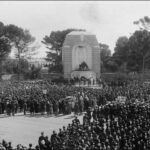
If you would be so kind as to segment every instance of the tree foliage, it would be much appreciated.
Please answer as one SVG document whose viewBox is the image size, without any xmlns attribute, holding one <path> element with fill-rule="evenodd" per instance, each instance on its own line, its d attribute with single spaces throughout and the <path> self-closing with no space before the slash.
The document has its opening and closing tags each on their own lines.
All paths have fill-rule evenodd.
<svg viewBox="0 0 150 150">
<path fill-rule="evenodd" d="M 6 37 L 5 31 L 5 27 L 3 23 L 1 21 L 0 23 L 0 61 L 6 58 L 7 57 L 11 50 L 11 46 L 9 38 Z"/>
<path fill-rule="evenodd" d="M 149 55 L 150 57 L 150 32 L 149 32 L 146 30 L 138 30 L 140 31 L 135 31 L 135 33 L 131 36 L 129 40 L 130 53 L 128 65 L 129 68 L 131 63 L 134 67 L 135 65 L 138 72 L 139 71 L 143 70 L 146 64 L 145 63 L 150 60 Z"/>
<path fill-rule="evenodd" d="M 110 50 L 108 45 L 106 44 L 99 43 L 101 44 L 99 44 L 100 48 L 101 61 L 104 61 L 111 56 L 111 50 Z"/>
<path fill-rule="evenodd" d="M 149 31 L 150 27 L 150 18 L 148 16 L 144 16 L 144 17 L 139 19 L 139 20 L 133 22 L 134 24 L 139 26 L 140 30 L 145 30 Z"/>
<path fill-rule="evenodd" d="M 105 65 L 105 69 L 106 67 L 107 71 L 112 72 L 116 72 L 118 70 L 118 66 L 116 62 L 111 58 L 110 58 Z"/>
<path fill-rule="evenodd" d="M 10 41 L 7 37 L 3 36 L 4 37 L 0 37 L 0 61 L 5 59 L 8 55 L 10 53 L 11 49 Z"/>
<path fill-rule="evenodd" d="M 15 25 L 11 24 L 6 26 L 5 27 L 5 33 L 6 37 L 10 39 L 12 48 L 16 49 L 17 53 L 16 51 L 16 58 L 18 58 L 18 79 L 20 79 L 21 67 L 21 59 L 24 59 L 24 54 L 28 52 L 30 48 L 29 46 L 35 41 L 35 38 L 30 34 L 29 30 L 25 30 Z"/>
<path fill-rule="evenodd" d="M 116 43 L 116 45 L 114 49 L 114 52 L 113 57 L 118 65 L 120 66 L 127 61 L 128 57 L 129 48 L 128 47 L 128 38 L 124 36 L 123 37 L 119 37 Z"/>
<path fill-rule="evenodd" d="M 117 40 L 116 45 L 114 51 L 114 53 L 112 57 L 113 59 L 117 64 L 120 69 L 122 69 L 122 71 L 126 71 L 131 72 L 131 71 L 138 72 L 143 70 L 143 67 L 149 67 L 147 62 L 150 62 L 149 55 L 150 57 L 150 32 L 149 32 L 146 30 L 136 30 L 129 38 L 129 39 L 126 37 L 121 37 Z"/>
<path fill-rule="evenodd" d="M 111 50 L 110 50 L 108 45 L 106 44 L 100 43 L 99 46 L 100 46 L 100 50 L 101 64 L 101 71 L 104 72 L 109 71 L 111 67 L 109 66 L 108 61 L 110 60 L 111 56 Z"/>
<path fill-rule="evenodd" d="M 129 39 L 125 36 L 121 36 L 123 37 L 119 37 L 116 43 L 114 50 L 114 54 L 112 56 L 112 60 L 115 61 L 115 62 L 118 67 L 117 67 L 119 71 L 126 72 L 126 68 L 128 60 L 129 50 L 129 44 L 128 46 Z"/>
<path fill-rule="evenodd" d="M 5 28 L 5 33 L 6 35 L 11 41 L 12 46 L 17 50 L 16 56 L 17 58 L 21 58 L 22 55 L 28 51 L 29 51 L 29 47 L 35 40 L 35 38 L 30 34 L 29 30 L 25 30 L 15 25 L 9 24 L 11 25 L 7 25 Z"/>
<path fill-rule="evenodd" d="M 11 51 L 11 46 L 9 38 L 8 39 L 5 35 L 5 27 L 3 23 L 1 21 L 0 24 L 0 76 L 2 72 L 2 61 L 4 61 Z"/>
</svg>

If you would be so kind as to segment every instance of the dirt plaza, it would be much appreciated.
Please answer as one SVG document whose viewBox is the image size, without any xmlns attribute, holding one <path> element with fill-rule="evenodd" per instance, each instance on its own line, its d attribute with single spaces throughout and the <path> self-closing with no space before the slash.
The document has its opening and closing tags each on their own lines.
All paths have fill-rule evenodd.
<svg viewBox="0 0 150 150">
<path fill-rule="evenodd" d="M 71 120 L 74 119 L 74 114 L 68 115 L 50 116 L 37 114 L 37 115 L 32 116 L 28 115 L 25 116 L 21 113 L 13 117 L 10 117 L 2 115 L 0 117 L 0 141 L 4 139 L 7 141 L 13 142 L 12 143 L 12 145 L 15 146 L 18 144 L 23 144 L 21 145 L 28 146 L 30 142 L 31 144 L 32 142 L 33 146 L 34 146 L 38 144 L 38 139 L 42 131 L 43 131 L 49 138 L 54 129 L 56 131 L 57 131 L 64 126 L 66 126 L 73 121 Z M 79 118 L 82 124 L 82 116 L 79 116 Z"/>
</svg>

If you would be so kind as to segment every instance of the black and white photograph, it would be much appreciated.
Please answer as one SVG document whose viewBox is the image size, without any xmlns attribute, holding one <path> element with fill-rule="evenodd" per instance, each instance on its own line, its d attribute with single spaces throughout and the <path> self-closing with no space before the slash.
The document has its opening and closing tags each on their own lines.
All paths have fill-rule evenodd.
<svg viewBox="0 0 150 150">
<path fill-rule="evenodd" d="M 150 150 L 150 1 L 0 1 L 0 150 Z"/>
</svg>

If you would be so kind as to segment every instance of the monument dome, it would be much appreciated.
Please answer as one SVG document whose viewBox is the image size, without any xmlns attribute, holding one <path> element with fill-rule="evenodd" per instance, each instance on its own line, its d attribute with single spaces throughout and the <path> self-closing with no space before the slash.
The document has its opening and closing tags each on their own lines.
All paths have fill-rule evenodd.
<svg viewBox="0 0 150 150">
<path fill-rule="evenodd" d="M 64 42 L 62 50 L 62 58 L 64 73 L 64 77 L 70 79 L 72 76 L 72 74 L 77 74 L 74 72 L 78 72 L 78 75 L 85 74 L 86 78 L 88 77 L 88 73 L 89 75 L 89 79 L 91 73 L 88 72 L 92 72 L 96 75 L 96 79 L 100 77 L 100 49 L 99 44 L 97 40 L 96 35 L 88 32 L 80 31 L 73 31 L 68 34 L 67 35 Z M 87 68 L 81 68 L 82 65 L 83 67 L 83 63 L 86 67 Z M 86 74 L 85 72 L 86 70 L 87 72 Z M 84 74 L 83 72 L 84 71 Z"/>
</svg>

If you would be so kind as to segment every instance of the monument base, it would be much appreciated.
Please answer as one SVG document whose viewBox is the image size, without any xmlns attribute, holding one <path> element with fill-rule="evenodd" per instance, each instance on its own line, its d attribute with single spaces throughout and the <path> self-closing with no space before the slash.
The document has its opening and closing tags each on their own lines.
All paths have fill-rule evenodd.
<svg viewBox="0 0 150 150">
<path fill-rule="evenodd" d="M 77 85 L 79 84 L 79 86 L 89 87 L 90 86 L 97 86 L 97 84 L 96 73 L 95 73 L 92 71 L 73 71 L 71 74 L 71 79 L 73 79 L 76 86 Z"/>
<path fill-rule="evenodd" d="M 102 89 L 103 87 L 104 86 L 96 84 L 94 85 L 82 85 L 81 83 L 81 85 L 77 83 L 78 84 L 73 85 L 76 87 L 88 88 L 97 89 Z"/>
<path fill-rule="evenodd" d="M 96 80 L 96 73 L 92 71 L 74 71 L 71 73 L 71 77 L 72 79 L 76 78 L 81 79 L 83 77 L 87 79 L 91 79 Z"/>
</svg>

